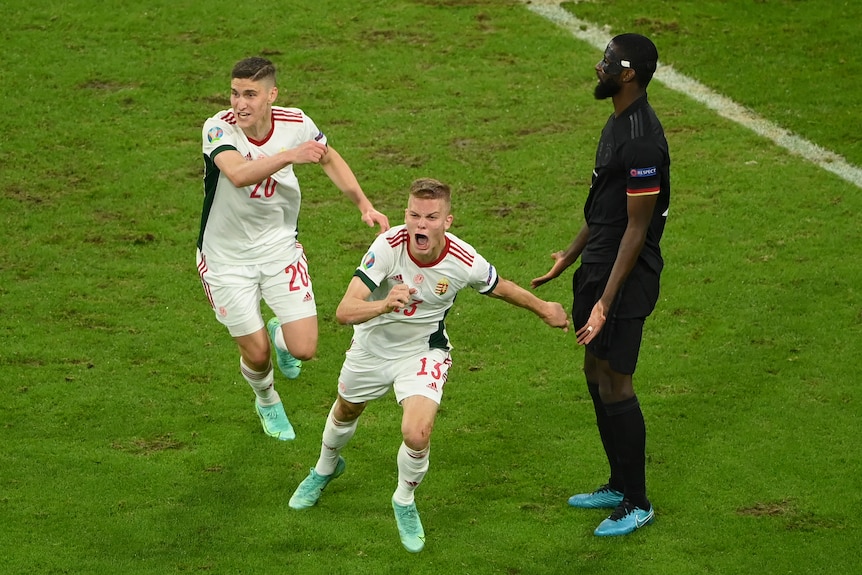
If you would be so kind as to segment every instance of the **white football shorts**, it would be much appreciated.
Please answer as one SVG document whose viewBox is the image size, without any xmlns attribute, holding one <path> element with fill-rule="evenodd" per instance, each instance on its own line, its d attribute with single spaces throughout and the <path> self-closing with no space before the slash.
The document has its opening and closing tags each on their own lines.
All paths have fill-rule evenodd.
<svg viewBox="0 0 862 575">
<path fill-rule="evenodd" d="M 232 337 L 238 337 L 254 333 L 264 327 L 260 303 L 264 300 L 282 324 L 316 315 L 316 305 L 305 252 L 296 262 L 288 264 L 275 263 L 241 266 L 210 263 L 198 249 L 197 254 L 198 271 L 205 292 L 219 322 L 227 327 Z"/>
<path fill-rule="evenodd" d="M 399 405 L 405 398 L 418 395 L 426 397 L 434 401 L 439 405 L 452 361 L 448 350 L 430 349 L 398 360 L 384 359 L 362 349 L 353 341 L 347 352 L 339 378 L 338 388 L 341 397 L 351 403 L 362 403 L 382 397 L 393 387 Z"/>
</svg>

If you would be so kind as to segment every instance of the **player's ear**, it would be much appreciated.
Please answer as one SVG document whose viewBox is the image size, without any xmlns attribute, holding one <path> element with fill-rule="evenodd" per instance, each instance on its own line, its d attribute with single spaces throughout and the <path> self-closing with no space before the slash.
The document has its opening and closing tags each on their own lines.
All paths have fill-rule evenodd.
<svg viewBox="0 0 862 575">
<path fill-rule="evenodd" d="M 448 230 L 451 226 L 453 222 L 454 217 L 452 214 L 448 214 L 450 215 L 447 215 L 444 221 L 444 230 Z"/>
<path fill-rule="evenodd" d="M 268 99 L 268 103 L 271 105 L 276 101 L 278 93 L 278 88 L 274 85 L 270 90 Z"/>
</svg>

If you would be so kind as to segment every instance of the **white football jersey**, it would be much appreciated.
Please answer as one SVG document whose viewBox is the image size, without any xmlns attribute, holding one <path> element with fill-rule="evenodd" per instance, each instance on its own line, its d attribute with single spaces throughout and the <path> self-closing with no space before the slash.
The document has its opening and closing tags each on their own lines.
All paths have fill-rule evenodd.
<svg viewBox="0 0 862 575">
<path fill-rule="evenodd" d="M 423 264 L 416 261 L 409 254 L 408 245 L 411 240 L 405 226 L 400 225 L 377 237 L 363 258 L 354 275 L 360 278 L 372 292 L 368 300 L 383 300 L 395 284 L 404 284 L 417 290 L 409 303 L 400 310 L 381 315 L 354 326 L 354 339 L 362 349 L 386 359 L 396 359 L 432 348 L 451 349 L 444 320 L 460 289 L 469 286 L 483 294 L 489 294 L 498 284 L 498 276 L 495 268 L 470 245 L 451 234 L 446 233 L 446 245 L 439 259 L 431 264 Z"/>
<path fill-rule="evenodd" d="M 198 241 L 198 247 L 209 261 L 239 265 L 278 263 L 290 264 L 298 260 L 302 252 L 296 247 L 297 223 L 301 198 L 300 187 L 291 164 L 286 166 L 264 181 L 254 185 L 238 188 L 219 170 L 214 161 L 215 157 L 224 150 L 237 150 L 249 161 L 294 148 L 307 141 L 316 140 L 326 145 L 326 137 L 300 109 L 272 106 L 272 129 L 262 141 L 251 140 L 236 124 L 236 119 L 232 109 L 222 111 L 207 120 L 202 129 L 203 154 L 205 163 L 204 189 L 205 195 Z"/>
</svg>

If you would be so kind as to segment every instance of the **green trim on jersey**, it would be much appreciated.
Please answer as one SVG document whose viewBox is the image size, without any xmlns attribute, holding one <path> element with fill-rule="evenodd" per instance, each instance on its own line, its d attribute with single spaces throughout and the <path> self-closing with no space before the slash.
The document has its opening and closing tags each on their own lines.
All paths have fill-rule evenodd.
<svg viewBox="0 0 862 575">
<path fill-rule="evenodd" d="M 442 349 L 448 351 L 450 350 L 449 342 L 445 334 L 445 319 L 451 309 L 451 306 L 444 314 L 444 318 L 438 322 L 438 327 L 436 331 L 430 335 L 428 343 L 430 349 Z"/>
<path fill-rule="evenodd" d="M 482 295 L 490 296 L 497 286 L 499 282 L 499 275 L 497 275 L 494 282 L 493 286 L 492 286 L 487 290 L 483 292 L 478 292 Z"/>
<path fill-rule="evenodd" d="M 214 159 L 219 153 L 229 150 L 237 150 L 234 146 L 227 145 L 216 148 L 210 157 L 203 153 L 205 166 L 204 183 L 204 193 L 205 195 L 197 244 L 198 249 L 202 249 L 204 233 L 209 216 L 211 210 L 215 199 L 215 195 L 220 174 L 220 170 L 215 164 Z"/>
<path fill-rule="evenodd" d="M 363 272 L 358 269 L 354 273 L 354 277 L 358 277 L 372 293 L 380 286 L 375 285 L 373 281 Z"/>
</svg>

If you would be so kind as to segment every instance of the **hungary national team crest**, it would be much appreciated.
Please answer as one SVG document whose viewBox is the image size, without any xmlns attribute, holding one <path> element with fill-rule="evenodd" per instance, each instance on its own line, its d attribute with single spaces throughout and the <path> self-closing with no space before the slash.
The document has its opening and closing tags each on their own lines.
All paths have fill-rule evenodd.
<svg viewBox="0 0 862 575">
<path fill-rule="evenodd" d="M 441 278 L 436 285 L 434 290 L 437 295 L 443 295 L 448 291 L 449 287 L 449 281 L 445 278 Z"/>
</svg>

